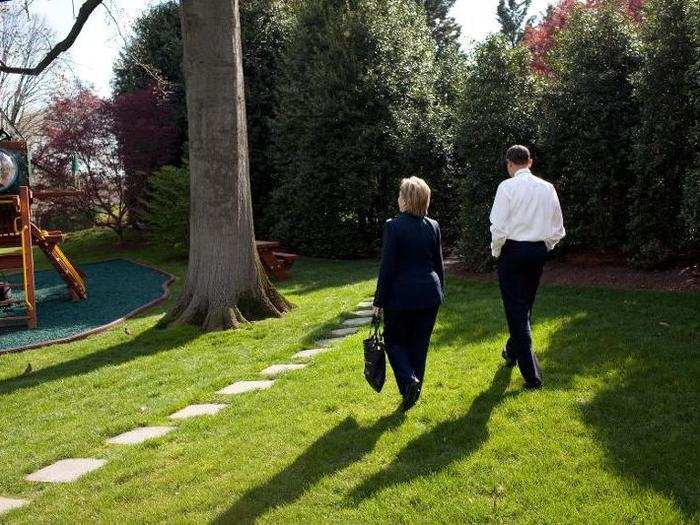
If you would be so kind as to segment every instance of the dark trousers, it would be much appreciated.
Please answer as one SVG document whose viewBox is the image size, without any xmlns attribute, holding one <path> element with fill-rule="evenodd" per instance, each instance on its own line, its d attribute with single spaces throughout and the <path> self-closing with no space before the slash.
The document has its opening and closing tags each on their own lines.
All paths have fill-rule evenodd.
<svg viewBox="0 0 700 525">
<path fill-rule="evenodd" d="M 506 354 L 512 359 L 516 359 L 522 376 L 528 385 L 537 386 L 542 383 L 539 364 L 532 347 L 531 326 L 531 315 L 544 265 L 547 251 L 545 242 L 522 242 L 507 240 L 503 248 L 498 263 L 498 273 L 500 288 L 510 334 L 506 347 Z"/>
<path fill-rule="evenodd" d="M 384 310 L 384 336 L 387 354 L 397 382 L 398 388 L 401 394 L 405 395 L 409 384 L 417 379 L 422 382 L 424 377 L 428 347 L 438 311 L 438 307 L 415 310 Z"/>
</svg>

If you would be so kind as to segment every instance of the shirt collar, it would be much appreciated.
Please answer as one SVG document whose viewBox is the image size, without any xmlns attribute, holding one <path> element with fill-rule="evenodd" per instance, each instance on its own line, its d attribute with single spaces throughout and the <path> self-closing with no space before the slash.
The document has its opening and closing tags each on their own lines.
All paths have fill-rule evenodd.
<svg viewBox="0 0 700 525">
<path fill-rule="evenodd" d="M 515 177 L 525 174 L 531 174 L 531 170 L 528 168 L 523 168 L 519 170 L 512 176 Z"/>
</svg>

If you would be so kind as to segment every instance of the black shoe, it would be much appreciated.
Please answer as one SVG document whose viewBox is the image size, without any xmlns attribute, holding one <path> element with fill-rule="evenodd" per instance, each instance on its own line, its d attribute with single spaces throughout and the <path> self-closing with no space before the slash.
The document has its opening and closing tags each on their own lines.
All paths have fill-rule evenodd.
<svg viewBox="0 0 700 525">
<path fill-rule="evenodd" d="M 403 397 L 402 410 L 405 412 L 412 408 L 417 402 L 421 392 L 422 385 L 420 381 L 416 380 L 408 385 L 406 394 Z"/>
<path fill-rule="evenodd" d="M 506 367 L 511 368 L 515 366 L 516 364 L 516 360 L 508 356 L 506 349 L 503 349 L 501 354 L 503 359 L 504 359 Z"/>
<path fill-rule="evenodd" d="M 536 383 L 525 383 L 524 388 L 527 390 L 537 390 L 542 388 L 542 382 L 538 382 Z"/>
</svg>

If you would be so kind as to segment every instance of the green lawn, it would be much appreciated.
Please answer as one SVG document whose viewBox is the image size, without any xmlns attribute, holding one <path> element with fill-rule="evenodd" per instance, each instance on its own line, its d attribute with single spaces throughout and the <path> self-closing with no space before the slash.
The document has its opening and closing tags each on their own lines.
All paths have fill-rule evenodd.
<svg viewBox="0 0 700 525">
<path fill-rule="evenodd" d="M 216 416 L 180 422 L 175 433 L 137 447 L 107 446 L 104 439 L 137 426 L 169 423 L 166 415 L 191 403 L 221 401 L 215 391 L 237 380 L 255 378 L 267 364 L 283 362 L 324 334 L 373 289 L 374 263 L 300 260 L 281 289 L 298 307 L 284 319 L 263 321 L 237 331 L 203 335 L 190 328 L 154 330 L 161 308 L 107 333 L 67 345 L 0 357 L 0 496 L 31 498 L 31 505 L 0 518 L 13 523 L 68 522 L 138 523 L 145 522 L 382 522 L 671 523 L 700 521 L 699 452 L 700 297 L 691 295 L 547 287 L 540 291 L 534 333 L 543 369 L 545 389 L 524 393 L 519 375 L 501 367 L 500 350 L 507 336 L 496 285 L 451 278 L 433 339 L 423 398 L 404 418 L 394 411 L 400 400 L 391 377 L 381 395 L 374 394 L 362 379 L 361 333 L 314 360 L 308 368 L 282 377 L 270 390 L 230 398 L 231 406 Z M 22 481 L 26 474 L 67 456 L 108 458 L 107 466 L 71 485 L 41 485 Z M 69 252 L 87 261 L 115 255 L 88 235 L 69 244 Z M 182 276 L 184 264 L 159 258 L 155 249 L 131 249 L 126 254 Z M 35 369 L 29 376 L 19 377 L 29 361 Z"/>
</svg>

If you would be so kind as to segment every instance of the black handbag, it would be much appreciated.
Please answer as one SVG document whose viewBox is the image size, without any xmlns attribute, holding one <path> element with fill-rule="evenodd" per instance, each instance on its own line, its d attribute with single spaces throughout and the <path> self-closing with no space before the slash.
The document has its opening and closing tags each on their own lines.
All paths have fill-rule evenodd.
<svg viewBox="0 0 700 525">
<path fill-rule="evenodd" d="M 381 392 L 386 378 L 386 364 L 385 347 L 383 335 L 380 329 L 381 321 L 381 317 L 375 315 L 372 320 L 371 330 L 372 330 L 371 336 L 363 341 L 364 353 L 364 374 L 365 378 L 371 387 L 377 392 Z"/>
</svg>

